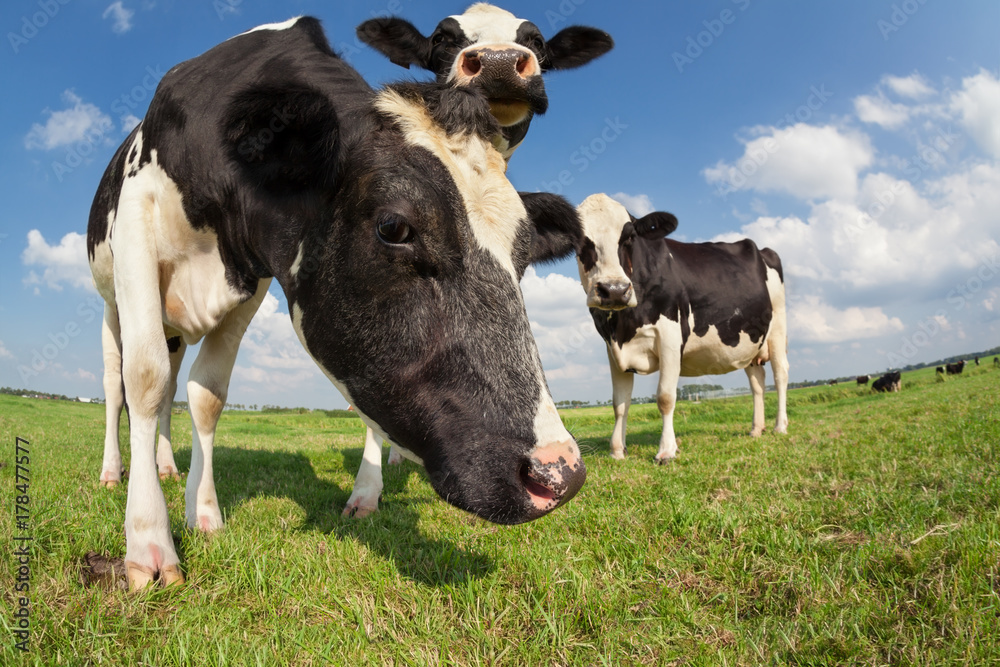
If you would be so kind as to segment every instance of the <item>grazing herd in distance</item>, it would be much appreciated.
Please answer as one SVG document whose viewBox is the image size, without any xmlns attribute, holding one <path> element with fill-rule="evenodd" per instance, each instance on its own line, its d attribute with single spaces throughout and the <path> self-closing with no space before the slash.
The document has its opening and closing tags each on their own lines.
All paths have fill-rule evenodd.
<svg viewBox="0 0 1000 667">
<path fill-rule="evenodd" d="M 610 455 L 623 459 L 634 374 L 660 373 L 656 400 L 664 423 L 656 462 L 665 463 L 678 454 L 673 424 L 678 378 L 745 370 L 753 395 L 752 436 L 764 432 L 765 363 L 771 364 L 778 399 L 774 433 L 787 432 L 788 347 L 784 276 L 778 253 L 747 240 L 735 243 L 681 243 L 666 237 L 678 227 L 677 217 L 661 211 L 637 218 L 605 194 L 591 195 L 576 208 L 558 194 L 517 192 L 506 178 L 508 163 L 534 118 L 549 107 L 541 75 L 551 70 L 577 68 L 613 49 L 612 37 L 592 27 L 570 26 L 546 40 L 535 24 L 483 2 L 441 21 L 428 37 L 402 18 L 374 19 L 357 27 L 358 36 L 402 67 L 416 65 L 435 73 L 436 81 L 393 83 L 376 90 L 332 50 L 318 20 L 306 16 L 251 29 L 171 69 L 162 79 L 144 118 L 117 150 L 101 181 L 90 212 L 86 247 L 95 284 L 106 304 L 102 335 L 107 422 L 101 484 L 114 487 L 124 477 L 117 432 L 121 411 L 128 397 L 131 461 L 125 517 L 126 571 L 130 589 L 183 582 L 160 481 L 177 475 L 170 439 L 170 411 L 185 348 L 202 342 L 187 383 L 193 442 L 185 493 L 186 526 L 209 534 L 223 526 L 214 483 L 213 444 L 241 339 L 274 279 L 281 286 L 296 334 L 309 354 L 368 427 L 362 462 L 344 514 L 358 518 L 377 510 L 382 487 L 382 443 L 391 442 L 390 462 L 406 457 L 424 466 L 433 489 L 449 503 L 497 524 L 531 522 L 571 500 L 585 482 L 586 466 L 551 397 L 527 317 L 519 283 L 529 265 L 575 255 L 587 304 L 608 351 L 615 418 Z M 899 391 L 900 373 L 876 379 L 875 391 Z M 256 141 L 263 127 L 271 129 L 269 142 Z"/>
<path fill-rule="evenodd" d="M 871 389 L 876 392 L 899 392 L 902 386 L 900 371 L 889 371 L 871 383 Z M 937 378 L 943 381 L 948 375 L 961 375 L 967 363 L 964 359 L 951 363 L 947 363 L 942 366 L 936 366 L 935 371 Z M 862 375 L 855 377 L 858 387 L 868 385 L 872 378 L 872 375 Z M 992 363 L 993 369 L 1000 369 L 1000 356 L 994 356 Z M 976 366 L 981 366 L 980 356 L 975 356 L 972 363 Z M 830 380 L 827 384 L 834 385 L 838 384 L 837 380 Z"/>
</svg>

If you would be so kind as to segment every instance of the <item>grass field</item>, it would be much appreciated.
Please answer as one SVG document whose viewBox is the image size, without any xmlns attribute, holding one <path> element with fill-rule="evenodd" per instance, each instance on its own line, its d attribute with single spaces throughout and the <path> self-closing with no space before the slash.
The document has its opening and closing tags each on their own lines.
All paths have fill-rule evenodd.
<svg viewBox="0 0 1000 667">
<path fill-rule="evenodd" d="M 789 396 L 790 435 L 749 439 L 750 397 L 680 405 L 676 419 L 680 458 L 664 467 L 653 465 L 661 424 L 655 406 L 632 406 L 627 461 L 609 459 L 610 408 L 570 410 L 562 415 L 584 450 L 589 480 L 574 501 L 541 520 L 517 527 L 494 527 L 438 500 L 421 470 L 409 463 L 387 468 L 381 512 L 361 521 L 341 518 L 362 454 L 363 428 L 358 419 L 228 412 L 221 419 L 215 454 L 217 489 L 228 526 L 211 538 L 183 529 L 183 482 L 164 483 L 187 585 L 133 594 L 79 583 L 80 564 L 87 551 L 123 556 L 125 488 L 99 489 L 104 407 L 0 396 L 4 545 L 15 544 L 14 436 L 30 440 L 31 638 L 29 654 L 14 649 L 15 561 L 10 551 L 0 571 L 2 664 L 185 665 L 633 665 L 1000 665 L 1000 370 L 967 367 L 967 375 L 936 382 L 932 368 L 904 375 L 902 393 L 876 395 L 849 385 L 795 390 Z M 186 471 L 190 458 L 190 420 L 175 419 L 178 466 Z"/>
</svg>

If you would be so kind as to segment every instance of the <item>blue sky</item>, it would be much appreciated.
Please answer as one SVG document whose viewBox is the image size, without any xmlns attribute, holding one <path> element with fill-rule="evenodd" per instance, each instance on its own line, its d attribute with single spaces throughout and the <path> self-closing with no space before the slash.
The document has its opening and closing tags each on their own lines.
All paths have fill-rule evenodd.
<svg viewBox="0 0 1000 667">
<path fill-rule="evenodd" d="M 614 35 L 616 49 L 582 69 L 552 73 L 545 79 L 551 105 L 513 157 L 507 175 L 518 189 L 558 191 L 576 204 L 595 191 L 614 194 L 637 214 L 656 209 L 677 214 L 681 241 L 726 240 L 747 236 L 778 251 L 785 265 L 789 303 L 791 378 L 800 380 L 866 373 L 1000 345 L 1000 16 L 1000 5 L 992 0 L 846 0 L 834 3 L 749 0 L 656 3 L 554 0 L 502 3 L 503 7 L 536 23 L 547 37 L 571 23 L 598 26 Z M 141 119 L 159 77 L 171 66 L 255 25 L 309 13 L 322 19 L 331 42 L 372 84 L 429 75 L 403 70 L 354 40 L 354 26 L 371 16 L 398 13 L 428 34 L 442 17 L 462 12 L 468 3 L 409 0 L 264 2 L 252 0 L 39 0 L 2 4 L 0 174 L 5 203 L 0 222 L 0 384 L 84 396 L 101 396 L 100 301 L 90 283 L 83 242 L 91 199 L 105 167 L 129 128 Z M 574 260 L 530 270 L 521 286 L 555 400 L 610 398 L 606 355 L 586 312 Z M 344 401 L 306 356 L 293 333 L 276 284 L 244 339 L 230 391 L 230 402 L 343 408 Z M 741 387 L 746 376 L 736 373 L 710 381 Z M 651 395 L 655 383 L 647 378 L 636 383 L 636 395 Z"/>
</svg>

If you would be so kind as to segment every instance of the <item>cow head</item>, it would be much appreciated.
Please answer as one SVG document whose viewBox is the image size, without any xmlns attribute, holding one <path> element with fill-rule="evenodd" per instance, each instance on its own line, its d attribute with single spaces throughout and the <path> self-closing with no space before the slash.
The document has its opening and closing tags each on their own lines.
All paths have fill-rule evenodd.
<svg viewBox="0 0 1000 667">
<path fill-rule="evenodd" d="M 234 113 L 239 131 L 254 132 L 256 114 L 263 124 L 274 107 L 285 109 L 292 123 L 246 165 L 264 192 L 273 180 L 284 197 L 294 188 L 305 212 L 313 203 L 322 207 L 321 219 L 309 223 L 277 276 L 285 291 L 296 331 L 311 355 L 370 427 L 422 458 L 433 487 L 446 501 L 497 523 L 518 523 L 538 517 L 570 499 L 583 484 L 586 470 L 576 443 L 563 426 L 547 388 L 518 283 L 528 264 L 571 253 L 578 245 L 581 231 L 575 210 L 562 198 L 545 193 L 520 196 L 504 176 L 505 163 L 488 140 L 497 127 L 484 97 L 475 89 L 433 83 L 397 85 L 375 95 L 360 128 L 337 126 L 337 111 L 323 98 L 272 100 Z M 287 204 L 267 224 L 295 220 L 301 210 Z M 337 164 L 325 164 L 314 150 L 324 139 Z M 294 179 L 281 175 L 291 169 Z"/>
<path fill-rule="evenodd" d="M 541 76 L 544 71 L 579 67 L 604 54 L 613 47 L 613 40 L 607 33 L 593 28 L 578 26 L 566 27 L 547 41 L 536 25 L 488 3 L 476 3 L 460 15 L 446 17 L 427 38 L 409 22 L 395 17 L 371 19 L 358 26 L 357 33 L 360 39 L 386 55 L 392 62 L 407 68 L 412 64 L 434 72 L 441 82 L 478 86 L 488 98 L 491 111 L 504 128 L 528 121 L 533 113 L 544 114 L 548 103 Z"/>
<path fill-rule="evenodd" d="M 676 229 L 678 223 L 676 217 L 667 212 L 654 212 L 636 220 L 624 206 L 604 194 L 594 194 L 585 199 L 577 209 L 583 226 L 584 237 L 577 256 L 582 286 L 587 294 L 587 307 L 608 310 L 618 310 L 637 306 L 637 298 L 632 283 L 633 266 L 632 261 L 633 243 L 637 237 L 653 240 L 662 239 Z"/>
</svg>

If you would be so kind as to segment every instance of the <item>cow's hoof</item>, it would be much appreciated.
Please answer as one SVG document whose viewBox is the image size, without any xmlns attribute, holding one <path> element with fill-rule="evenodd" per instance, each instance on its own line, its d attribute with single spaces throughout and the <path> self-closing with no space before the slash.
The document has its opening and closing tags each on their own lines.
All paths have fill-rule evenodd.
<svg viewBox="0 0 1000 667">
<path fill-rule="evenodd" d="M 100 486 L 104 488 L 111 489 L 116 487 L 121 482 L 118 480 L 103 480 L 103 478 L 100 482 Z"/>
<path fill-rule="evenodd" d="M 130 591 L 139 591 L 156 582 L 163 586 L 167 586 L 184 583 L 184 578 L 178 565 L 165 566 L 160 569 L 158 580 L 156 571 L 151 568 L 143 566 L 133 562 L 125 561 L 126 571 Z"/>
<path fill-rule="evenodd" d="M 342 513 L 342 516 L 350 518 L 359 519 L 365 518 L 378 510 L 377 505 L 373 506 L 365 506 L 358 504 L 348 504 Z"/>
<path fill-rule="evenodd" d="M 664 466 L 669 464 L 673 462 L 675 457 L 657 457 L 653 459 L 657 465 Z"/>
<path fill-rule="evenodd" d="M 198 530 L 206 534 L 211 534 L 221 530 L 224 525 L 221 516 L 210 514 L 199 514 L 197 518 L 196 525 Z"/>
<path fill-rule="evenodd" d="M 753 429 L 749 432 L 749 436 L 752 437 L 759 437 L 764 431 L 763 427 L 760 429 Z"/>
<path fill-rule="evenodd" d="M 163 471 L 159 472 L 159 479 L 162 481 L 171 480 L 178 481 L 182 480 L 177 470 L 175 469 L 171 470 Z"/>
<path fill-rule="evenodd" d="M 395 451 L 396 450 L 391 450 L 386 462 L 390 465 L 397 465 L 402 463 L 403 459 L 402 455 Z"/>
</svg>

